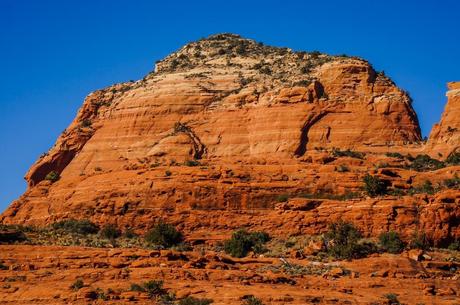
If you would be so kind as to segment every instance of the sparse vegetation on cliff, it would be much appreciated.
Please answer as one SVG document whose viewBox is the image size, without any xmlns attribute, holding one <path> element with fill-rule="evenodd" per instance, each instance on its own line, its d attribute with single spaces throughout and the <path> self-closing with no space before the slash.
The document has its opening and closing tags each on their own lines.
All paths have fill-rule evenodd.
<svg viewBox="0 0 460 305">
<path fill-rule="evenodd" d="M 60 179 L 60 175 L 59 173 L 55 171 L 53 171 L 49 172 L 45 177 L 45 180 L 50 180 L 48 181 L 54 182 L 58 181 Z"/>
<path fill-rule="evenodd" d="M 359 152 L 348 149 L 347 150 L 343 150 L 337 149 L 336 148 L 332 150 L 332 155 L 335 157 L 348 157 L 360 159 L 364 159 L 365 155 L 364 153 Z"/>
<path fill-rule="evenodd" d="M 369 196 L 372 197 L 381 196 L 386 194 L 388 190 L 388 186 L 386 182 L 382 180 L 378 177 L 367 174 L 363 179 L 364 185 L 364 189 Z"/>
</svg>

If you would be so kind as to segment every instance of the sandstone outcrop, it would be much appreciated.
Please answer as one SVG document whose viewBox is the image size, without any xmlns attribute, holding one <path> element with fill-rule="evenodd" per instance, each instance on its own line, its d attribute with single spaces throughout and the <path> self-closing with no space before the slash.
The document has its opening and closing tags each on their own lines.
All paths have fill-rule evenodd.
<svg viewBox="0 0 460 305">
<path fill-rule="evenodd" d="M 448 99 L 446 106 L 441 119 L 439 123 L 434 125 L 427 144 L 426 149 L 432 154 L 438 157 L 446 158 L 452 153 L 458 151 L 460 144 L 460 82 L 452 82 L 447 85 L 449 90 L 446 95 Z"/>
<path fill-rule="evenodd" d="M 301 201 L 299 208 L 280 207 L 278 197 L 286 193 L 294 201 L 306 194 L 341 194 L 362 192 L 362 176 L 368 173 L 379 175 L 393 186 L 404 190 L 429 178 L 434 182 L 453 177 L 458 168 L 451 167 L 432 173 L 419 173 L 402 167 L 402 161 L 385 155 L 386 152 L 420 152 L 425 149 L 421 142 L 420 128 L 409 96 L 382 73 L 376 72 L 368 62 L 359 58 L 293 51 L 286 48 L 274 48 L 231 34 L 220 34 L 189 44 L 158 62 L 154 71 L 141 80 L 116 85 L 90 93 L 73 122 L 59 138 L 54 146 L 32 166 L 26 176 L 29 189 L 0 216 L 0 221 L 6 224 L 14 223 L 44 225 L 66 218 L 89 218 L 93 221 L 144 230 L 161 217 L 176 224 L 187 234 L 226 233 L 241 226 L 270 230 L 277 234 L 310 234 L 323 232 L 331 220 L 340 217 L 354 221 L 367 237 L 394 228 L 407 236 L 418 230 L 424 230 L 438 244 L 460 237 L 458 191 L 446 192 L 445 199 L 431 195 L 399 198 L 371 199 L 362 197 L 351 200 L 320 200 L 315 203 Z M 457 137 L 449 138 L 445 132 L 448 126 L 455 129 L 460 124 L 456 110 L 458 85 L 450 84 L 448 111 L 428 143 L 431 154 L 437 150 L 438 144 L 452 152 Z M 351 157 L 334 153 L 338 150 L 358 150 L 364 157 Z M 45 179 L 50 172 L 57 172 L 61 178 L 55 182 Z"/>
</svg>

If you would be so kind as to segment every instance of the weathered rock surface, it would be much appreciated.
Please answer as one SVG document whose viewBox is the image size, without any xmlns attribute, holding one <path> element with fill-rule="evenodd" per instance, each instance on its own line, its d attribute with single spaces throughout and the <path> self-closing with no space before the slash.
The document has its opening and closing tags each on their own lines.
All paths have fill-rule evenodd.
<svg viewBox="0 0 460 305">
<path fill-rule="evenodd" d="M 223 234 L 241 226 L 266 229 L 277 234 L 322 232 L 330 221 L 340 217 L 354 221 L 366 235 L 374 235 L 391 228 L 402 232 L 407 236 L 422 228 L 437 244 L 459 237 L 459 191 L 447 192 L 446 198 L 430 195 L 399 198 L 373 199 L 362 198 L 348 201 L 321 200 L 292 209 L 284 207 L 275 210 L 278 196 L 284 194 L 295 195 L 319 193 L 341 194 L 362 191 L 362 177 L 367 173 L 379 175 L 395 186 L 406 189 L 429 178 L 434 182 L 453 177 L 459 168 L 451 167 L 432 173 L 419 173 L 405 169 L 375 170 L 382 164 L 398 164 L 398 160 L 385 156 L 385 152 L 423 152 L 419 125 L 409 96 L 384 75 L 375 71 L 370 64 L 362 59 L 292 51 L 288 49 L 268 47 L 235 35 L 215 35 L 189 44 L 157 63 L 156 70 L 139 81 L 115 85 L 89 95 L 73 122 L 59 138 L 54 146 L 32 166 L 26 176 L 30 188 L 0 216 L 0 222 L 43 225 L 67 218 L 88 218 L 99 223 L 114 223 L 121 227 L 131 227 L 144 230 L 161 217 L 180 226 L 186 234 Z M 455 109 L 457 84 L 451 84 L 447 111 L 440 127 L 460 125 Z M 352 149 L 367 153 L 366 158 L 339 157 L 331 155 L 332 148 Z M 59 173 L 61 178 L 54 183 L 44 178 L 52 171 Z M 432 137 L 453 145 L 455 141 L 444 135 Z M 438 147 L 434 144 L 430 148 L 433 153 Z"/>
<path fill-rule="evenodd" d="M 446 95 L 448 99 L 447 103 L 440 122 L 434 125 L 427 144 L 426 148 L 431 154 L 446 157 L 453 152 L 458 151 L 460 144 L 460 82 L 452 82 L 447 85 L 449 90 Z"/>
</svg>

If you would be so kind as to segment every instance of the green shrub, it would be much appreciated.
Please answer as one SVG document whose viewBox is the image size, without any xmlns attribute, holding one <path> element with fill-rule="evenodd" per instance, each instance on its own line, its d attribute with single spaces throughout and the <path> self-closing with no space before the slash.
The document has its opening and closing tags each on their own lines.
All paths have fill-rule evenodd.
<svg viewBox="0 0 460 305">
<path fill-rule="evenodd" d="M 352 199 L 361 197 L 359 193 L 346 191 L 344 194 L 338 194 L 322 193 L 322 192 L 310 194 L 299 194 L 298 197 L 312 199 L 325 199 L 342 201 L 346 201 Z"/>
<path fill-rule="evenodd" d="M 258 298 L 252 295 L 247 295 L 243 297 L 243 300 L 242 305 L 264 305 L 264 303 Z"/>
<path fill-rule="evenodd" d="M 445 162 L 449 164 L 450 165 L 460 165 L 460 152 L 453 152 L 446 158 Z"/>
<path fill-rule="evenodd" d="M 388 304 L 391 305 L 397 305 L 401 303 L 399 301 L 396 294 L 392 293 L 387 293 L 389 294 L 385 294 L 384 297 L 388 300 Z"/>
<path fill-rule="evenodd" d="M 187 166 L 192 167 L 199 166 L 200 164 L 201 163 L 195 160 L 188 160 L 183 163 Z"/>
<path fill-rule="evenodd" d="M 385 195 L 387 192 L 388 187 L 387 183 L 376 176 L 372 176 L 368 174 L 363 178 L 364 185 L 364 189 L 369 196 L 374 197 L 381 195 Z"/>
<path fill-rule="evenodd" d="M 141 285 L 140 285 L 136 283 L 131 283 L 130 290 L 130 291 L 145 292 L 144 286 L 143 288 Z"/>
<path fill-rule="evenodd" d="M 391 157 L 399 159 L 404 159 L 404 156 L 402 154 L 395 152 L 390 152 L 386 153 L 386 155 L 387 157 Z"/>
<path fill-rule="evenodd" d="M 453 178 L 447 179 L 443 181 L 444 186 L 450 189 L 459 189 L 460 187 L 460 179 L 456 173 L 455 176 Z"/>
<path fill-rule="evenodd" d="M 349 170 L 348 166 L 344 165 L 340 165 L 336 168 L 337 172 L 342 172 L 340 173 L 345 172 L 349 172 Z"/>
<path fill-rule="evenodd" d="M 153 280 L 143 283 L 143 287 L 145 292 L 147 293 L 150 298 L 153 298 L 162 295 L 166 293 L 166 291 L 163 287 L 163 281 L 159 280 Z"/>
<path fill-rule="evenodd" d="M 411 241 L 409 245 L 411 249 L 418 249 L 427 250 L 430 248 L 430 244 L 431 244 L 425 233 L 415 232 Z"/>
<path fill-rule="evenodd" d="M 324 236 L 327 249 L 329 254 L 336 258 L 343 259 L 348 259 L 357 258 L 362 256 L 362 249 L 358 242 L 361 238 L 361 234 L 355 226 L 351 223 L 345 222 L 340 220 L 340 221 L 330 224 L 328 232 Z"/>
<path fill-rule="evenodd" d="M 83 220 L 70 219 L 68 220 L 63 220 L 55 223 L 51 226 L 55 229 L 66 231 L 66 232 L 84 235 L 93 234 L 97 233 L 99 230 L 98 226 L 87 219 Z"/>
<path fill-rule="evenodd" d="M 436 170 L 444 167 L 445 166 L 443 162 L 436 159 L 434 159 L 427 155 L 417 155 L 408 166 L 409 169 L 412 169 L 420 172 Z"/>
<path fill-rule="evenodd" d="M 75 282 L 69 287 L 73 290 L 76 291 L 80 289 L 84 286 L 84 283 L 82 279 L 76 279 Z"/>
<path fill-rule="evenodd" d="M 284 194 L 277 196 L 276 200 L 279 202 L 284 202 L 288 201 L 289 197 L 287 194 Z"/>
<path fill-rule="evenodd" d="M 353 151 L 349 149 L 343 151 L 339 149 L 333 149 L 332 154 L 335 157 L 348 157 L 360 159 L 364 159 L 365 155 L 364 153 Z"/>
<path fill-rule="evenodd" d="M 111 224 L 107 224 L 99 231 L 99 235 L 104 238 L 112 240 L 117 238 L 120 237 L 121 233 L 115 225 Z"/>
<path fill-rule="evenodd" d="M 177 245 L 183 241 L 183 237 L 182 233 L 177 230 L 174 226 L 161 222 L 157 224 L 150 230 L 145 234 L 145 240 L 150 244 L 167 248 Z"/>
<path fill-rule="evenodd" d="M 437 191 L 433 186 L 431 182 L 432 181 L 426 180 L 423 184 L 415 187 L 411 187 L 409 190 L 409 194 L 433 194 Z"/>
<path fill-rule="evenodd" d="M 54 182 L 58 181 L 60 179 L 60 175 L 59 173 L 55 171 L 53 171 L 49 172 L 45 177 L 45 180 L 50 180 L 48 181 Z"/>
<path fill-rule="evenodd" d="M 203 298 L 203 299 L 191 297 L 192 296 L 188 296 L 188 297 L 181 299 L 178 304 L 181 305 L 208 305 L 214 302 L 213 301 L 212 299 L 207 299 Z"/>
<path fill-rule="evenodd" d="M 456 240 L 449 244 L 448 248 L 449 250 L 460 251 L 460 240 Z"/>
<path fill-rule="evenodd" d="M 394 232 L 395 231 L 391 231 L 389 232 L 380 234 L 379 238 L 380 246 L 387 252 L 396 254 L 402 252 L 405 246 L 404 242 L 401 239 L 398 233 Z"/>
<path fill-rule="evenodd" d="M 138 237 L 138 235 L 130 228 L 128 228 L 128 230 L 127 228 L 123 234 L 123 237 L 128 239 L 132 239 Z"/>
<path fill-rule="evenodd" d="M 270 240 L 270 238 L 268 234 L 264 232 L 248 232 L 245 230 L 238 230 L 232 234 L 231 239 L 224 241 L 224 251 L 234 257 L 245 257 L 250 250 L 254 251 L 256 253 L 261 253 L 265 251 L 264 244 Z"/>
</svg>

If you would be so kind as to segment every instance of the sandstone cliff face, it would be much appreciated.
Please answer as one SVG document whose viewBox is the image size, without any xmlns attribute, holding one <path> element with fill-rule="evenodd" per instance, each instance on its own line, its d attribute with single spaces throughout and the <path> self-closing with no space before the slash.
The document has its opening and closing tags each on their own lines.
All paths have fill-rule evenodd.
<svg viewBox="0 0 460 305">
<path fill-rule="evenodd" d="M 117 85 L 89 94 L 75 120 L 60 137 L 54 147 L 34 164 L 26 176 L 30 188 L 0 218 L 5 223 L 47 224 L 63 218 L 88 218 L 101 223 L 107 222 L 144 229 L 161 216 L 178 224 L 188 233 L 213 230 L 228 231 L 243 226 L 260 227 L 280 234 L 321 232 L 336 215 L 357 222 L 367 235 L 377 234 L 388 228 L 402 228 L 407 236 L 424 227 L 438 242 L 458 235 L 458 210 L 445 207 L 442 200 L 432 197 L 421 199 L 370 201 L 366 198 L 348 202 L 326 201 L 305 210 L 275 209 L 278 195 L 323 192 L 341 193 L 358 191 L 362 188 L 361 178 L 381 161 L 373 152 L 397 151 L 410 143 L 420 150 L 420 129 L 409 96 L 384 75 L 375 71 L 370 64 L 362 59 L 292 51 L 288 49 L 268 47 L 235 35 L 216 35 L 190 44 L 157 63 L 156 70 L 141 80 Z M 333 158 L 326 151 L 333 148 L 352 149 L 370 153 L 367 159 Z M 410 180 L 424 179 L 410 171 L 402 170 L 390 182 L 406 187 Z M 54 183 L 44 179 L 51 170 L 60 173 L 61 179 Z M 448 199 L 458 206 L 459 197 L 454 193 Z M 351 170 L 342 172 L 336 169 L 345 165 Z"/>
<path fill-rule="evenodd" d="M 445 109 L 440 122 L 434 125 L 427 144 L 426 149 L 434 155 L 437 154 L 441 157 L 448 157 L 453 152 L 457 151 L 460 146 L 460 82 L 452 82 L 447 85 L 449 90 L 446 95 L 448 99 Z"/>
</svg>

